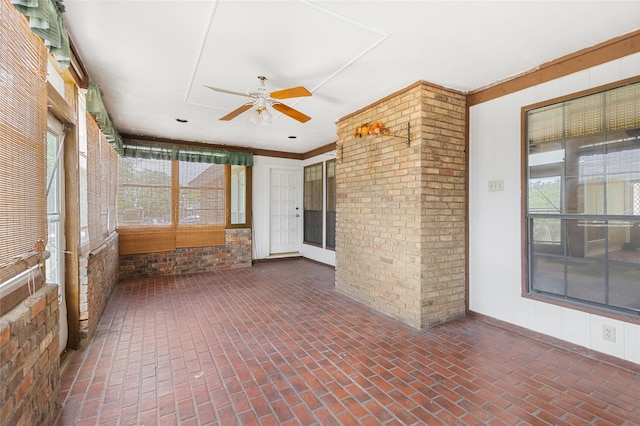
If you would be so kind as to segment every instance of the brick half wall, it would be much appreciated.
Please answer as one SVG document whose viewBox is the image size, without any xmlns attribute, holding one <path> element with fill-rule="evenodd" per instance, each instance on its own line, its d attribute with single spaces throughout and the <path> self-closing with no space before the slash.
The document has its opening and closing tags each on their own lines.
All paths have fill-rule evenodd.
<svg viewBox="0 0 640 426">
<path fill-rule="evenodd" d="M 52 425 L 57 414 L 60 391 L 59 356 L 59 318 L 58 285 L 45 285 L 36 292 L 0 318 L 0 424 L 5 425 Z"/>
<path fill-rule="evenodd" d="M 172 275 L 196 273 L 247 267 L 252 266 L 252 234 L 251 229 L 227 229 L 225 233 L 225 246 L 189 248 L 182 248 L 169 252 L 147 253 L 143 254 L 123 255 L 119 257 L 119 278 L 123 279 L 164 275 Z"/>
<path fill-rule="evenodd" d="M 80 323 L 79 327 L 80 347 L 86 347 L 95 334 L 109 299 L 119 278 L 118 234 L 114 233 L 97 249 L 92 251 L 86 256 L 80 257 L 79 262 L 80 296 Z"/>
</svg>

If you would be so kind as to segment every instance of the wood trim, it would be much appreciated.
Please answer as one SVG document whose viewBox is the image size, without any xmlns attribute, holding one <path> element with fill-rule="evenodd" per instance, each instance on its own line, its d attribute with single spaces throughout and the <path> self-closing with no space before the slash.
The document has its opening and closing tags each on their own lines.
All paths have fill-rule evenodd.
<svg viewBox="0 0 640 426">
<path fill-rule="evenodd" d="M 536 104 L 529 105 L 522 107 L 523 114 L 530 110 L 566 101 L 613 89 L 635 83 L 640 82 L 640 76 L 635 76 L 625 79 L 600 86 L 569 94 L 559 97 L 535 103 Z M 523 128 L 522 138 L 524 144 L 526 136 Z M 527 115 L 523 115 L 521 120 L 525 119 Z"/>
<path fill-rule="evenodd" d="M 68 102 L 62 97 L 51 83 L 47 80 L 46 84 L 47 94 L 48 101 L 47 99 L 48 110 L 58 119 L 62 122 L 74 124 L 77 122 L 76 113 Z"/>
<path fill-rule="evenodd" d="M 465 312 L 468 313 L 470 309 L 469 307 L 470 295 L 470 277 L 469 273 L 470 267 L 470 215 L 469 216 L 470 205 L 469 201 L 470 197 L 470 175 L 469 171 L 470 133 L 470 108 L 465 103 L 465 161 L 465 170 L 464 174 L 465 190 L 465 240 L 465 271 L 464 275 L 465 283 Z"/>
<path fill-rule="evenodd" d="M 499 82 L 488 87 L 475 90 L 467 93 L 467 106 L 470 107 L 494 99 L 543 83 L 617 59 L 640 52 L 640 30 L 635 31 L 578 51 L 541 65 L 535 69 L 505 81 Z"/>
<path fill-rule="evenodd" d="M 165 252 L 173 251 L 179 248 L 189 248 L 223 246 L 226 244 L 226 231 L 224 226 L 195 226 L 193 227 L 163 227 L 159 229 L 150 228 L 118 228 L 117 231 L 119 235 L 119 255 Z"/>
<path fill-rule="evenodd" d="M 303 154 L 303 159 L 308 159 L 319 155 L 328 153 L 333 151 L 336 150 L 336 146 L 337 142 L 332 142 L 332 143 L 319 147 L 313 150 L 307 152 Z"/>
<path fill-rule="evenodd" d="M 225 246 L 226 240 L 226 233 L 224 227 L 216 228 L 206 227 L 192 227 L 190 228 L 178 228 L 175 233 L 176 237 L 176 248 L 189 248 L 204 247 Z"/>
<path fill-rule="evenodd" d="M 71 55 L 70 60 L 69 72 L 78 87 L 84 89 L 88 89 L 89 78 L 85 68 L 77 52 L 77 50 L 73 42 L 69 36 L 70 51 Z"/>
<path fill-rule="evenodd" d="M 341 122 L 368 110 L 382 103 L 422 85 L 424 83 L 421 79 L 404 88 L 394 92 L 376 101 L 342 117 L 337 120 L 337 122 Z"/>
<path fill-rule="evenodd" d="M 527 294 L 528 272 L 528 268 L 529 264 L 528 260 L 527 223 L 527 198 L 528 194 L 527 165 L 527 158 L 528 152 L 526 138 L 526 118 L 527 112 L 525 108 L 521 108 L 521 127 L 521 143 L 520 147 L 521 155 L 520 162 L 521 174 L 521 210 L 520 214 L 521 218 L 521 294 Z"/>
<path fill-rule="evenodd" d="M 80 233 L 80 197 L 78 131 L 78 126 L 66 122 L 65 127 L 67 131 L 65 138 L 63 150 L 64 160 L 63 176 L 64 182 L 64 216 L 65 248 L 64 267 L 65 295 L 67 311 L 68 337 L 66 346 L 76 350 L 80 345 L 80 295 L 79 259 Z M 77 96 L 77 89 L 74 85 L 73 94 Z"/>
<path fill-rule="evenodd" d="M 304 160 L 304 154 L 300 153 L 296 153 L 280 151 L 260 149 L 252 149 L 253 154 L 258 156 L 262 156 L 280 158 L 299 160 Z"/>
<path fill-rule="evenodd" d="M 129 229 L 125 228 L 118 228 L 117 231 L 119 235 L 119 255 L 136 254 L 161 252 L 172 251 L 176 250 L 176 233 L 173 228 L 169 229 L 165 228 L 158 229 L 148 228 Z"/>
<path fill-rule="evenodd" d="M 231 202 L 230 197 L 227 197 L 226 204 L 226 229 L 252 229 L 253 222 L 252 217 L 252 167 L 245 167 L 246 191 L 246 219 L 245 223 L 239 224 L 230 224 L 230 218 Z M 228 172 L 226 195 L 231 193 L 230 185 L 231 187 L 231 181 L 230 174 L 231 166 L 228 166 Z"/>
<path fill-rule="evenodd" d="M 180 184 L 179 165 L 179 161 L 171 161 L 171 175 L 172 179 L 171 190 L 171 221 L 173 230 L 175 230 L 175 225 L 180 223 L 179 219 L 180 207 Z"/>
<path fill-rule="evenodd" d="M 225 205 L 225 226 L 229 226 L 231 221 L 231 166 L 226 164 L 225 169 L 225 201 L 224 199 Z M 246 197 L 246 191 L 245 194 Z"/>
<path fill-rule="evenodd" d="M 394 92 L 368 105 L 361 108 L 338 119 L 337 123 L 357 115 L 393 98 L 405 93 L 418 87 L 425 86 L 439 90 L 444 90 L 464 95 L 464 92 L 454 89 L 422 80 L 419 80 L 404 88 Z"/>
</svg>

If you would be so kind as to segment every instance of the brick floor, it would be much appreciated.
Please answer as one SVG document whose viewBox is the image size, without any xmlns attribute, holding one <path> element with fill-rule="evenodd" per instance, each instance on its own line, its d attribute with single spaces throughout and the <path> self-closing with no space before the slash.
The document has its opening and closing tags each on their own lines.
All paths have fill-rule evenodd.
<svg viewBox="0 0 640 426">
<path fill-rule="evenodd" d="M 198 275 L 121 281 L 114 291 L 95 338 L 87 349 L 73 353 L 62 375 L 63 404 L 58 421 L 59 425 L 332 425 L 402 425 L 410 424 L 485 425 L 563 424 L 640 425 L 640 366 L 619 361 L 482 318 L 464 318 L 420 332 L 374 311 L 334 291 L 334 269 L 304 260 L 291 261 L 258 264 L 251 268 Z"/>
</svg>

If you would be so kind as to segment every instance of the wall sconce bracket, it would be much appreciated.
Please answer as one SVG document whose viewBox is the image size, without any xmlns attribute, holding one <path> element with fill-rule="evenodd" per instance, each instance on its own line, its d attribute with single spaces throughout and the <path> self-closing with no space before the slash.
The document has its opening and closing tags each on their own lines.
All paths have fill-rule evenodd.
<svg viewBox="0 0 640 426">
<path fill-rule="evenodd" d="M 400 130 L 392 132 L 394 136 L 403 139 L 406 143 L 409 148 L 410 144 L 410 122 L 407 122 L 406 124 L 402 126 Z M 404 132 L 406 129 L 406 135 Z"/>
</svg>

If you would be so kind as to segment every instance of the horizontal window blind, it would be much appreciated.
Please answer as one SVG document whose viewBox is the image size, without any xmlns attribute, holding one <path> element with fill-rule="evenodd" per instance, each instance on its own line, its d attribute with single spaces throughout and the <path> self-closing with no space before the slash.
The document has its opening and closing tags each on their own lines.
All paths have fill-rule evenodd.
<svg viewBox="0 0 640 426">
<path fill-rule="evenodd" d="M 225 203 L 226 181 L 225 174 L 226 166 L 219 164 L 199 163 L 180 161 L 178 165 L 179 169 L 179 225 L 186 225 L 190 224 L 199 225 L 225 225 Z"/>
<path fill-rule="evenodd" d="M 606 131 L 625 129 L 629 128 L 640 127 L 640 83 L 630 85 L 621 87 L 606 93 L 606 108 L 607 114 Z"/>
<path fill-rule="evenodd" d="M 527 128 L 528 142 L 532 144 L 574 137 L 590 135 L 607 131 L 614 131 L 640 127 L 640 83 L 634 83 L 611 90 L 536 109 L 528 113 Z"/>
<path fill-rule="evenodd" d="M 135 226 L 167 226 L 172 224 L 172 162 L 168 160 L 156 160 L 140 158 L 128 158 L 120 157 L 118 161 L 117 225 L 118 227 Z"/>
<path fill-rule="evenodd" d="M 46 164 L 45 147 L 47 100 L 45 81 L 47 53 L 42 41 L 31 32 L 23 16 L 5 0 L 0 1 L 0 87 L 0 284 L 39 261 L 46 243 L 46 202 L 45 191 L 46 181 L 45 168 Z"/>
<path fill-rule="evenodd" d="M 117 184 L 117 167 L 118 155 L 101 130 L 91 114 L 87 114 L 87 137 L 88 163 L 87 172 L 89 237 L 91 250 L 101 246 L 104 241 L 115 229 L 115 211 Z"/>
</svg>

